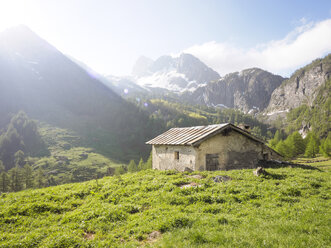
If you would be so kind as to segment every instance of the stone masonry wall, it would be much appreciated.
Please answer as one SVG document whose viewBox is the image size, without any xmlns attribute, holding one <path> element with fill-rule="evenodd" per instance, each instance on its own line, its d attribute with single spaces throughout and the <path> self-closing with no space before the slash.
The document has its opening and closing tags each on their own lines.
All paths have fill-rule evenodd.
<svg viewBox="0 0 331 248">
<path fill-rule="evenodd" d="M 191 168 L 190 169 L 195 171 L 195 158 L 196 156 L 194 148 L 190 146 L 179 146 L 153 145 L 152 160 L 153 158 L 153 169 L 166 170 L 170 170 L 172 169 L 180 171 L 184 171 L 185 167 Z M 175 159 L 175 152 L 179 152 L 179 160 Z"/>
</svg>

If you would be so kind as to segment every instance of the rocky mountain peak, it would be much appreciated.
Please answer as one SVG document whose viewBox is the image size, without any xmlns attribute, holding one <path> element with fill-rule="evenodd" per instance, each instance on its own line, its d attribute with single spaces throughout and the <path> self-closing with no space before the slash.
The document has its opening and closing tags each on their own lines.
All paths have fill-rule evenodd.
<svg viewBox="0 0 331 248">
<path fill-rule="evenodd" d="M 167 55 L 162 56 L 153 62 L 149 61 L 146 64 L 146 60 L 139 60 L 141 65 L 137 68 L 144 68 L 142 73 L 134 73 L 137 78 L 137 82 L 140 86 L 150 88 L 160 88 L 170 90 L 178 93 L 188 90 L 193 90 L 202 84 L 205 84 L 213 80 L 216 80 L 220 78 L 219 74 L 207 66 L 197 58 L 190 54 L 183 53 L 175 57 Z"/>
<path fill-rule="evenodd" d="M 132 69 L 132 75 L 138 77 L 140 77 L 148 75 L 148 70 L 151 65 L 154 61 L 148 57 L 142 56 L 138 58 L 138 59 L 134 65 Z"/>
</svg>

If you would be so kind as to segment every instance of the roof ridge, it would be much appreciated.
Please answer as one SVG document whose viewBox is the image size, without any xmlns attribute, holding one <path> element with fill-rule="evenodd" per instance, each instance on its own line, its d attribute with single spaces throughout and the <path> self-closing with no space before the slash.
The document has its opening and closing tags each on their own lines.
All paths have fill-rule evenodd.
<svg viewBox="0 0 331 248">
<path fill-rule="evenodd" d="M 157 144 L 180 145 L 193 145 L 193 143 L 210 135 L 218 130 L 220 130 L 229 125 L 231 124 L 229 123 L 224 123 L 220 124 L 216 124 L 200 126 L 186 127 L 176 128 L 172 128 L 164 132 L 151 140 L 145 143 L 147 144 Z"/>
<path fill-rule="evenodd" d="M 204 125 L 198 126 L 182 127 L 174 127 L 169 129 L 169 130 L 174 129 L 184 129 L 193 128 L 191 129 L 196 128 L 202 128 L 216 126 L 221 126 L 226 125 L 231 123 L 220 123 L 218 124 Z"/>
</svg>

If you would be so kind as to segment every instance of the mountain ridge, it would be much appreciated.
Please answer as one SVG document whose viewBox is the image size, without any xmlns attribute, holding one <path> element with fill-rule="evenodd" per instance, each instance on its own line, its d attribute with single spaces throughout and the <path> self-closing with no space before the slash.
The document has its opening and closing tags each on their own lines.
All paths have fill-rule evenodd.
<svg viewBox="0 0 331 248">
<path fill-rule="evenodd" d="M 221 106 L 231 108 L 235 108 L 247 113 L 253 113 L 258 112 L 265 108 L 268 105 L 270 97 L 274 89 L 280 85 L 284 79 L 283 77 L 276 75 L 258 68 L 250 68 L 242 71 L 228 74 L 215 82 L 209 82 L 207 85 L 200 87 L 195 91 L 191 93 L 186 93 L 184 96 L 187 101 L 193 101 L 199 104 L 204 104 L 208 106 Z"/>
</svg>

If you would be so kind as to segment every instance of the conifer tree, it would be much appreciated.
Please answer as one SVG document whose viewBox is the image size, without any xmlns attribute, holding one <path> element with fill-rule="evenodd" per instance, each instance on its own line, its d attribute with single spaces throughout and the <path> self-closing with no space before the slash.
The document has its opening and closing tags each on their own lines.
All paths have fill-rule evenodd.
<svg viewBox="0 0 331 248">
<path fill-rule="evenodd" d="M 305 152 L 305 144 L 303 139 L 299 133 L 297 132 L 295 132 L 290 135 L 289 135 L 285 141 L 286 144 L 289 150 L 288 149 L 288 154 L 290 157 L 294 157 Z"/>
<path fill-rule="evenodd" d="M 3 171 L 0 175 L 0 192 L 6 192 L 10 189 L 9 188 L 10 181 L 7 173 Z"/>
<path fill-rule="evenodd" d="M 134 160 L 131 160 L 128 166 L 128 172 L 134 172 L 138 171 L 138 168 Z"/>
<path fill-rule="evenodd" d="M 276 151 L 282 155 L 285 159 L 289 159 L 291 156 L 291 154 L 288 147 L 285 142 L 281 140 L 282 141 L 279 141 L 275 149 Z"/>
<path fill-rule="evenodd" d="M 321 144 L 319 150 L 320 148 L 320 153 L 323 154 L 324 157 L 331 157 L 331 133 L 329 133 L 328 137 L 324 140 L 323 141 Z"/>
<path fill-rule="evenodd" d="M 5 168 L 2 161 L 0 159 L 0 173 L 4 172 L 5 170 Z"/>
<path fill-rule="evenodd" d="M 141 158 L 138 165 L 138 171 L 140 171 L 144 169 L 144 162 L 142 158 Z"/>
<path fill-rule="evenodd" d="M 40 167 L 37 171 L 36 177 L 35 179 L 35 183 L 36 187 L 41 188 L 45 186 L 45 179 L 44 172 Z"/>
<path fill-rule="evenodd" d="M 150 155 L 144 166 L 145 169 L 152 169 L 152 151 L 151 151 Z"/>
<path fill-rule="evenodd" d="M 277 130 L 274 136 L 274 138 L 269 141 L 269 145 L 270 147 L 275 149 L 280 140 L 281 140 L 281 136 L 279 130 Z"/>
<path fill-rule="evenodd" d="M 305 154 L 306 157 L 316 157 L 317 154 L 319 150 L 319 140 L 315 133 L 311 133 L 309 140 L 306 147 Z"/>
<path fill-rule="evenodd" d="M 14 154 L 15 164 L 16 166 L 23 167 L 24 163 L 25 163 L 24 158 L 25 158 L 24 153 L 24 152 L 20 150 L 18 151 Z"/>
<path fill-rule="evenodd" d="M 19 167 L 20 166 L 16 166 L 10 170 L 9 169 L 9 173 L 8 171 L 10 182 L 10 186 L 11 190 L 15 192 L 19 191 L 23 189 L 23 180 L 21 171 Z"/>
<path fill-rule="evenodd" d="M 33 186 L 33 174 L 32 169 L 30 165 L 26 164 L 23 169 L 24 173 L 24 176 L 25 188 L 32 188 Z"/>
<path fill-rule="evenodd" d="M 124 174 L 126 173 L 127 169 L 123 164 L 122 166 L 118 167 L 115 168 L 115 175 L 119 175 Z"/>
<path fill-rule="evenodd" d="M 294 149 L 295 155 L 297 155 L 304 154 L 305 150 L 305 144 L 303 139 L 299 132 L 295 131 L 297 132 L 295 132 L 291 135 L 291 139 L 293 140 L 294 145 Z"/>
</svg>

